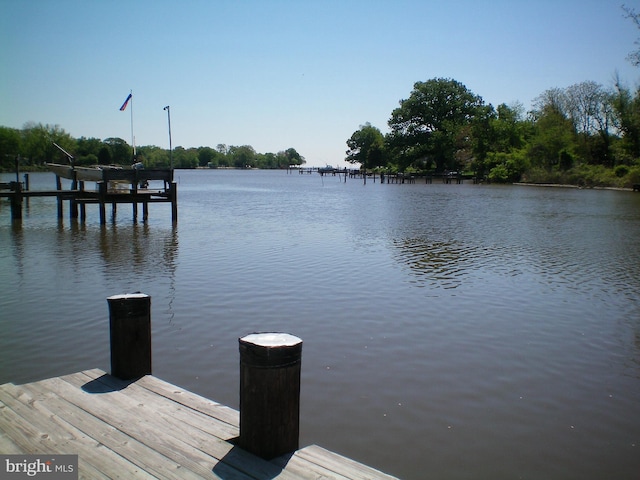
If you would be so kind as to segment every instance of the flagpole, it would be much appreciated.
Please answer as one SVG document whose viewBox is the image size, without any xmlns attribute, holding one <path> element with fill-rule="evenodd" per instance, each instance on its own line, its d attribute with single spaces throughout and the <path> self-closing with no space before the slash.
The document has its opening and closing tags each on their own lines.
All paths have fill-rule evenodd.
<svg viewBox="0 0 640 480">
<path fill-rule="evenodd" d="M 131 163 L 135 164 L 137 155 L 136 154 L 136 150 L 134 133 L 133 120 L 133 101 L 132 90 L 130 91 L 131 97 L 131 106 L 130 110 L 131 122 L 131 133 L 133 152 L 133 162 Z"/>
<path fill-rule="evenodd" d="M 171 170 L 173 170 L 172 149 L 171 129 L 170 114 L 170 106 L 166 105 L 163 110 L 166 110 L 168 115 L 168 122 L 169 142 L 170 163 L 170 165 Z"/>
<path fill-rule="evenodd" d="M 120 112 L 126 110 L 127 106 L 131 104 L 130 108 L 131 128 L 131 143 L 133 150 L 133 162 L 135 165 L 137 154 L 136 155 L 135 139 L 133 127 L 133 98 L 132 91 L 131 89 L 129 94 L 120 108 Z"/>
</svg>

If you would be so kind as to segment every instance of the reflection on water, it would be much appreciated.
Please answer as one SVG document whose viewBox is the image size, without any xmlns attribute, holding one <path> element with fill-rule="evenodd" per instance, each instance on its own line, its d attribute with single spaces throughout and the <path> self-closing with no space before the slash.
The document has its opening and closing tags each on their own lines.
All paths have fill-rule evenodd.
<svg viewBox="0 0 640 480">
<path fill-rule="evenodd" d="M 125 228 L 115 225 L 111 228 L 102 228 L 99 233 L 99 241 L 95 243 L 104 262 L 105 275 L 111 278 L 128 274 L 133 270 L 144 278 L 148 276 L 165 275 L 171 276 L 175 273 L 178 250 L 178 237 L 177 228 L 173 228 L 167 232 L 159 232 L 156 227 L 152 229 L 148 224 L 136 224 Z M 87 241 L 92 244 L 93 239 Z"/>
<path fill-rule="evenodd" d="M 238 400 L 238 338 L 253 331 L 287 331 L 305 340 L 302 377 L 301 445 L 316 443 L 404 478 L 488 478 L 566 479 L 635 478 L 640 470 L 640 278 L 640 195 L 622 192 L 465 185 L 384 185 L 278 172 L 238 171 L 179 171 L 179 220 L 171 226 L 169 209 L 152 206 L 148 223 L 135 224 L 123 212 L 115 223 L 99 226 L 97 211 L 87 211 L 87 224 L 56 220 L 55 202 L 33 198 L 21 227 L 11 226 L 8 208 L 0 207 L 0 382 L 33 380 L 94 367 L 109 369 L 107 296 L 139 290 L 151 296 L 155 375 L 236 408 Z"/>
<path fill-rule="evenodd" d="M 417 284 L 421 286 L 427 285 L 432 287 L 450 289 L 458 287 L 463 281 L 468 272 L 463 263 L 473 262 L 473 252 L 451 243 L 437 242 L 427 242 L 419 238 L 405 238 L 392 242 L 398 250 L 397 258 L 408 265 L 411 274 L 415 276 Z"/>
<path fill-rule="evenodd" d="M 147 290 L 157 294 L 154 303 L 170 321 L 174 314 L 171 306 L 175 300 L 175 285 L 179 251 L 178 230 L 174 226 L 116 223 L 99 226 L 97 215 L 94 222 L 85 224 L 65 219 L 57 221 L 54 202 L 31 201 L 30 216 L 21 223 L 12 224 L 4 211 L 0 211 L 0 239 L 3 247 L 0 253 L 0 277 L 2 284 L 0 295 L 0 324 L 4 333 L 0 338 L 0 381 L 26 381 L 90 367 L 108 368 L 107 348 L 104 341 L 105 330 L 106 298 L 112 294 Z"/>
<path fill-rule="evenodd" d="M 127 292 L 131 292 L 144 290 L 149 283 L 155 283 L 159 278 L 167 282 L 167 289 L 161 298 L 157 298 L 154 303 L 160 301 L 166 305 L 164 311 L 171 323 L 175 314 L 172 307 L 175 297 L 175 279 L 178 255 L 178 228 L 174 225 L 165 232 L 151 227 L 147 224 L 138 224 L 124 228 L 115 225 L 111 228 L 104 228 L 100 230 L 99 251 L 103 261 L 104 277 L 110 282 L 117 283 L 124 278 L 133 277 Z"/>
</svg>

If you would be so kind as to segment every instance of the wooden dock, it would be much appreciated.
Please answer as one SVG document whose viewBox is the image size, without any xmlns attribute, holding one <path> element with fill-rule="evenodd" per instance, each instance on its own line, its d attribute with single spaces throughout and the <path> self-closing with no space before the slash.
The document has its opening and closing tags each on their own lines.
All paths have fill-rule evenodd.
<svg viewBox="0 0 640 480">
<path fill-rule="evenodd" d="M 86 181 L 95 184 L 95 190 L 85 189 L 85 181 L 74 177 L 71 184 L 71 189 L 66 190 L 62 188 L 61 176 L 56 175 L 56 190 L 34 191 L 28 189 L 28 182 L 8 182 L 0 184 L 0 197 L 9 198 L 11 205 L 11 216 L 13 221 L 22 221 L 23 200 L 35 197 L 55 197 L 57 201 L 57 218 L 62 220 L 65 200 L 69 205 L 69 215 L 71 219 L 79 219 L 83 223 L 86 219 L 86 205 L 97 204 L 101 225 L 106 223 L 106 206 L 111 204 L 111 216 L 114 221 L 118 204 L 131 204 L 134 222 L 138 217 L 138 205 L 141 204 L 143 221 L 147 221 L 149 213 L 148 208 L 149 203 L 171 203 L 171 221 L 177 221 L 177 186 L 173 179 L 173 169 L 107 169 L 99 171 L 100 179 Z M 150 182 L 163 182 L 162 187 L 154 188 L 148 186 Z M 70 170 L 75 175 L 76 171 Z"/>
<path fill-rule="evenodd" d="M 150 375 L 131 381 L 118 379 L 96 369 L 21 385 L 7 384 L 0 386 L 0 452 L 7 454 L 78 454 L 80 478 L 173 479 L 178 480 L 211 478 L 234 479 L 390 479 L 395 478 L 315 445 L 309 446 L 270 461 L 264 460 L 239 448 L 234 443 L 239 434 L 239 412 L 233 409 L 184 390 Z"/>
</svg>

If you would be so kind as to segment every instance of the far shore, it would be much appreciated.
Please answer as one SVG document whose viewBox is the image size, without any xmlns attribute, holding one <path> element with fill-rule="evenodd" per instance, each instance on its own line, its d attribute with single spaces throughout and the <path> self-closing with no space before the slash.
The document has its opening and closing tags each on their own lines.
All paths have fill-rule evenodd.
<svg viewBox="0 0 640 480">
<path fill-rule="evenodd" d="M 521 186 L 548 187 L 564 188 L 583 189 L 608 190 L 623 191 L 627 191 L 632 192 L 634 188 L 622 187 L 617 187 L 595 186 L 582 186 L 567 184 L 557 184 L 535 183 L 516 182 L 512 185 Z"/>
</svg>

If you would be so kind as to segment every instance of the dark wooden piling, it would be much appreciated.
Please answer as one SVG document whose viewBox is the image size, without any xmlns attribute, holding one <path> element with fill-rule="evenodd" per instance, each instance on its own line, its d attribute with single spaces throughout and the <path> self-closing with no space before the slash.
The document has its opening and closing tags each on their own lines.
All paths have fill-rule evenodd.
<svg viewBox="0 0 640 480">
<path fill-rule="evenodd" d="M 133 222 L 137 224 L 138 216 L 138 204 L 135 200 L 137 196 L 138 192 L 138 183 L 136 180 L 131 186 L 130 192 L 134 200 L 132 203 L 132 212 Z"/>
<path fill-rule="evenodd" d="M 103 181 L 101 182 L 97 182 L 98 192 L 99 216 L 101 225 L 106 225 L 106 211 L 105 207 L 107 191 L 107 182 Z"/>
<path fill-rule="evenodd" d="M 111 375 L 126 380 L 138 378 L 152 373 L 151 336 L 150 296 L 139 293 L 132 294 L 116 295 L 107 298 L 109 307 L 111 355 Z"/>
<path fill-rule="evenodd" d="M 178 212 L 177 207 L 177 182 L 171 182 L 169 188 L 169 196 L 171 204 L 172 220 L 173 223 L 177 222 L 177 216 Z"/>
<path fill-rule="evenodd" d="M 62 188 L 62 184 L 61 179 L 57 174 L 56 176 L 56 190 L 58 193 L 57 198 L 56 196 L 57 202 L 57 217 L 60 221 L 63 217 L 63 205 Z"/>
<path fill-rule="evenodd" d="M 241 448 L 265 459 L 271 459 L 298 449 L 299 439 L 300 385 L 302 340 L 297 337 L 283 333 L 255 333 L 239 339 L 240 361 L 240 434 L 238 443 Z"/>
<path fill-rule="evenodd" d="M 86 205 L 84 202 L 80 203 L 80 218 L 83 223 L 86 221 Z M 79 188 L 80 192 L 84 192 L 85 190 L 85 182 L 83 181 L 79 181 Z"/>
<path fill-rule="evenodd" d="M 22 192 L 22 187 L 20 182 L 10 182 L 11 189 L 14 193 L 11 197 L 11 217 L 12 221 L 16 222 L 20 222 L 22 219 L 22 205 L 23 201 Z"/>
<path fill-rule="evenodd" d="M 69 201 L 70 215 L 70 219 L 78 219 L 78 207 L 77 198 L 74 196 L 72 196 Z M 78 190 L 78 181 L 77 176 L 75 171 L 71 186 L 71 190 Z"/>
</svg>

